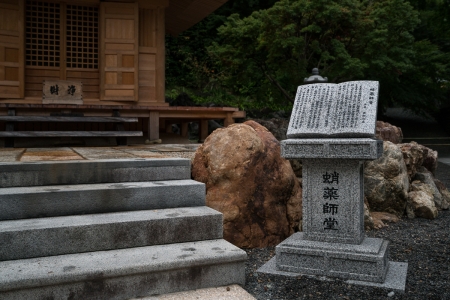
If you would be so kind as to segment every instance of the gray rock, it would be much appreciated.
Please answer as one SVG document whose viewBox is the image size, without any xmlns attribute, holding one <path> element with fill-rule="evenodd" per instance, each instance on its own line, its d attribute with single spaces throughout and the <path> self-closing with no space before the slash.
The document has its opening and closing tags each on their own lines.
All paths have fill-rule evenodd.
<svg viewBox="0 0 450 300">
<path fill-rule="evenodd" d="M 433 219 L 437 217 L 438 212 L 434 203 L 433 196 L 431 192 L 426 190 L 424 186 L 422 190 L 412 191 L 408 193 L 408 200 L 406 210 L 408 218 L 413 218 L 417 217 L 429 219 Z"/>
<path fill-rule="evenodd" d="M 442 198 L 442 209 L 445 210 L 449 209 L 450 205 L 450 192 L 444 184 L 439 180 L 435 178 L 434 181 L 435 184 L 441 194 Z"/>
<path fill-rule="evenodd" d="M 437 209 L 441 210 L 447 205 L 443 203 L 443 201 L 442 196 L 439 190 L 435 185 L 433 175 L 427 170 L 423 167 L 422 167 L 419 172 L 415 173 L 414 180 L 415 180 L 411 185 L 410 191 L 417 191 L 422 189 L 417 187 L 417 183 L 414 183 L 418 180 L 423 184 L 427 186 L 427 190 L 430 190 L 432 194 L 435 205 Z"/>
<path fill-rule="evenodd" d="M 367 198 L 371 210 L 388 212 L 396 215 L 400 217 L 404 214 L 408 197 L 409 185 L 408 175 L 402 152 L 398 146 L 390 142 L 384 142 L 384 151 L 382 157 L 376 160 L 365 163 L 364 178 L 364 193 Z"/>
</svg>

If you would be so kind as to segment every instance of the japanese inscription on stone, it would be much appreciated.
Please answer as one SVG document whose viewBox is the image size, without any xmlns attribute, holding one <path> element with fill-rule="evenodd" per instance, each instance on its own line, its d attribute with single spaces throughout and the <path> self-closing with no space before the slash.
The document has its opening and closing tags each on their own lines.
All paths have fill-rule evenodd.
<svg viewBox="0 0 450 300">
<path fill-rule="evenodd" d="M 339 174 L 335 171 L 331 173 L 326 172 L 322 175 L 324 187 L 323 188 L 323 197 L 324 201 L 326 201 L 323 205 L 323 214 L 325 215 L 323 223 L 324 230 L 338 230 L 339 223 L 337 220 L 339 204 L 338 205 L 339 195 L 339 190 L 338 186 L 339 182 Z"/>
<path fill-rule="evenodd" d="M 376 81 L 353 81 L 339 84 L 331 84 L 327 83 L 303 85 L 298 87 L 294 106 L 287 134 L 287 138 L 318 137 L 325 137 L 329 136 L 338 137 L 373 137 L 375 134 L 375 128 L 379 83 Z"/>
<path fill-rule="evenodd" d="M 83 104 L 82 89 L 82 83 L 80 82 L 69 81 L 57 80 L 45 80 L 43 83 L 43 104 Z"/>
</svg>

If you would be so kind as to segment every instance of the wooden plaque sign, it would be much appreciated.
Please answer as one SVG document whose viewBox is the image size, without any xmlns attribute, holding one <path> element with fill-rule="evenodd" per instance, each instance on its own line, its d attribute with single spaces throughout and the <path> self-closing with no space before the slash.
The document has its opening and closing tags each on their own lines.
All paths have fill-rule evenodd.
<svg viewBox="0 0 450 300">
<path fill-rule="evenodd" d="M 82 89 L 82 83 L 75 81 L 53 80 L 43 80 L 43 104 L 83 104 Z"/>
</svg>

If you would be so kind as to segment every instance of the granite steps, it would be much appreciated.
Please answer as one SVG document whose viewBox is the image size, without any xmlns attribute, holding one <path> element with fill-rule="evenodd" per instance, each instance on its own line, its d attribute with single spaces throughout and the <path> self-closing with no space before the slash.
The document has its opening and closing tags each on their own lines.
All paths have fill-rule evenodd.
<svg viewBox="0 0 450 300">
<path fill-rule="evenodd" d="M 7 208 L 16 193 L 19 204 L 12 210 L 16 215 L 12 218 L 5 213 L 0 218 L 0 239 L 10 241 L 4 246 L 0 246 L 0 299 L 122 299 L 243 283 L 246 253 L 222 239 L 222 215 L 205 206 L 204 185 L 190 180 L 190 160 L 165 158 L 148 160 L 130 159 L 62 162 L 2 163 L 0 167 L 4 170 L 1 182 L 0 204 Z M 37 204 L 33 206 L 37 211 L 21 215 L 19 207 L 28 207 L 35 199 Z M 52 209 L 52 205 L 59 205 L 63 209 Z M 107 198 L 117 193 L 115 199 Z M 76 205 L 81 202 L 81 209 Z"/>
</svg>

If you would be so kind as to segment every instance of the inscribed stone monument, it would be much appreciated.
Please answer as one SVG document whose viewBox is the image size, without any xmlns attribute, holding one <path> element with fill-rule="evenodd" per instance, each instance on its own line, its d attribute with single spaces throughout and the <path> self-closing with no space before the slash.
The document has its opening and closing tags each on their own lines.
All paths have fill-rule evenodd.
<svg viewBox="0 0 450 300">
<path fill-rule="evenodd" d="M 376 117 L 379 84 L 375 81 L 356 81 L 337 84 L 322 83 L 299 86 L 287 134 L 288 139 L 281 142 L 281 155 L 286 158 L 303 159 L 303 232 L 294 234 L 276 247 L 276 256 L 257 271 L 264 273 L 282 274 L 287 276 L 310 275 L 321 275 L 346 279 L 352 283 L 378 286 L 403 291 L 405 287 L 407 264 L 388 262 L 388 241 L 377 238 L 365 238 L 364 225 L 364 190 L 363 169 L 365 160 L 375 160 L 383 155 L 383 141 L 375 139 Z"/>
</svg>

